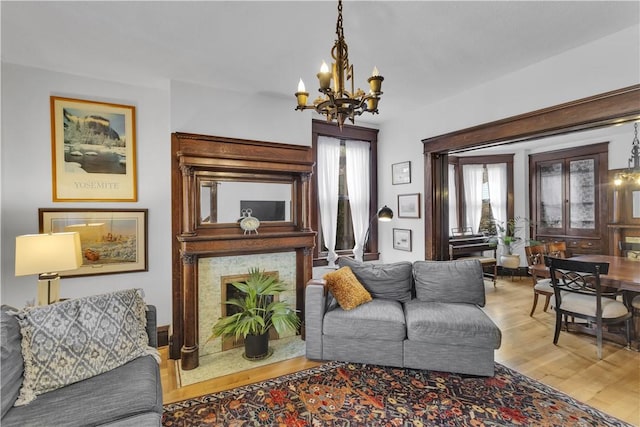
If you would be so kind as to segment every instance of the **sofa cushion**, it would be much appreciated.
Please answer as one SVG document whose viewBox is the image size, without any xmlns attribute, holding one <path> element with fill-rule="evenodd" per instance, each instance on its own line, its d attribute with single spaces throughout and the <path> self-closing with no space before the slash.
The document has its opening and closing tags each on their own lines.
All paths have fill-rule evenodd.
<svg viewBox="0 0 640 427">
<path fill-rule="evenodd" d="M 415 261 L 413 267 L 416 290 L 416 297 L 421 301 L 432 301 L 454 303 L 467 303 L 485 306 L 485 293 L 482 268 L 479 260 L 467 260 L 441 261 Z"/>
<path fill-rule="evenodd" d="M 157 351 L 148 346 L 148 338 L 145 327 L 146 321 L 146 306 L 142 298 L 141 290 L 132 289 L 70 300 L 46 306 L 30 307 L 22 310 L 16 314 L 22 332 L 22 349 L 25 367 L 23 384 L 16 405 L 23 405 L 32 401 L 36 396 L 108 371 L 146 354 L 152 354 Z"/>
<path fill-rule="evenodd" d="M 370 302 L 347 311 L 338 307 L 325 313 L 323 324 L 323 334 L 329 336 L 337 336 L 345 338 L 352 338 L 362 340 L 370 339 L 402 341 L 406 336 L 405 318 L 401 303 L 391 300 L 375 298 Z"/>
<path fill-rule="evenodd" d="M 413 341 L 431 343 L 435 345 L 441 344 L 498 349 L 501 342 L 501 333 L 499 329 L 482 309 L 473 304 L 453 303 L 425 302 L 414 300 L 404 305 L 407 325 L 407 338 Z"/>
<path fill-rule="evenodd" d="M 355 276 L 349 267 L 343 267 L 333 272 L 325 274 L 323 278 L 326 282 L 328 288 L 337 301 L 341 308 L 345 310 L 350 310 L 364 303 L 371 301 L 372 297 Z"/>
<path fill-rule="evenodd" d="M 4 417 L 6 413 L 14 404 L 19 394 L 20 388 L 22 384 L 22 378 L 24 366 L 21 350 L 21 340 L 20 327 L 15 317 L 8 313 L 17 309 L 4 305 L 0 308 L 1 315 L 0 320 L 0 352 L 1 356 L 0 365 L 0 385 L 1 411 L 0 417 Z"/>
<path fill-rule="evenodd" d="M 109 423 L 124 419 L 135 420 L 140 417 L 156 421 L 158 427 L 162 410 L 162 390 L 158 364 L 152 356 L 138 358 L 110 371 L 38 396 L 37 400 L 27 405 L 12 408 L 2 420 L 2 427 L 33 425 L 44 426 L 95 426 Z M 141 424 L 130 423 L 125 425 L 150 425 L 149 423 Z M 31 419 L 31 423 L 25 421 Z"/>
<path fill-rule="evenodd" d="M 340 266 L 349 266 L 358 279 L 374 298 L 381 298 L 394 300 L 402 302 L 406 302 L 412 299 L 413 273 L 413 268 L 411 262 L 401 262 L 386 264 L 377 264 L 360 262 L 347 257 L 342 257 L 337 261 Z"/>
</svg>

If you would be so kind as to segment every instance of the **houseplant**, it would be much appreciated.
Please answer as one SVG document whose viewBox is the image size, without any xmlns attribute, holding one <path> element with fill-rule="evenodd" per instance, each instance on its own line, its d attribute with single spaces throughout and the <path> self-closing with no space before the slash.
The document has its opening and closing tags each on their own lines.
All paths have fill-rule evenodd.
<svg viewBox="0 0 640 427">
<path fill-rule="evenodd" d="M 286 290 L 285 284 L 276 278 L 256 268 L 250 268 L 249 276 L 245 282 L 233 282 L 232 285 L 242 293 L 242 297 L 229 299 L 224 303 L 236 307 L 236 313 L 219 319 L 212 328 L 212 338 L 218 337 L 233 336 L 236 340 L 244 337 L 245 355 L 247 359 L 260 359 L 268 356 L 268 333 L 272 327 L 280 334 L 297 330 L 300 324 L 300 320 L 295 310 L 291 309 L 287 302 L 275 300 L 275 296 Z"/>
<path fill-rule="evenodd" d="M 529 223 L 528 219 L 521 217 L 509 218 L 506 222 L 497 221 L 495 222 L 497 233 L 497 239 L 504 249 L 500 257 L 500 265 L 506 268 L 518 268 L 520 264 L 520 255 L 512 253 L 515 249 L 526 241 L 520 234 L 524 227 L 523 223 Z"/>
</svg>

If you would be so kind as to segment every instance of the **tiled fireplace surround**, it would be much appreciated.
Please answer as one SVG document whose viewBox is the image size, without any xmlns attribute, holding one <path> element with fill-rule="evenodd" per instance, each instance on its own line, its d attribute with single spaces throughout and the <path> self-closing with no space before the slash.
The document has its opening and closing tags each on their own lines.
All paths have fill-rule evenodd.
<svg viewBox="0 0 640 427">
<path fill-rule="evenodd" d="M 221 338 L 210 339 L 212 326 L 221 317 L 223 304 L 221 292 L 223 283 L 222 277 L 247 274 L 250 268 L 256 268 L 266 272 L 277 272 L 279 279 L 287 285 L 287 290 L 279 295 L 280 301 L 288 302 L 291 307 L 296 307 L 296 256 L 295 252 L 256 254 L 200 258 L 198 262 L 198 314 L 199 324 L 198 331 L 200 346 L 200 357 L 222 351 L 222 342 Z"/>
</svg>

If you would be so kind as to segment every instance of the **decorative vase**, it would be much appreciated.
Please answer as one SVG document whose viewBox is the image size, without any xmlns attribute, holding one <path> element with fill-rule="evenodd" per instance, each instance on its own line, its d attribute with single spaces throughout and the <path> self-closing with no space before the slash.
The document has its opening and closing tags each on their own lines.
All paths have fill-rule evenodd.
<svg viewBox="0 0 640 427">
<path fill-rule="evenodd" d="M 269 336 L 268 332 L 261 335 L 247 335 L 244 340 L 245 350 L 244 358 L 251 360 L 259 360 L 268 357 L 269 353 Z"/>
<path fill-rule="evenodd" d="M 504 254 L 500 256 L 500 263 L 503 268 L 514 269 L 515 269 L 519 268 L 520 264 L 520 255 L 518 254 Z"/>
</svg>

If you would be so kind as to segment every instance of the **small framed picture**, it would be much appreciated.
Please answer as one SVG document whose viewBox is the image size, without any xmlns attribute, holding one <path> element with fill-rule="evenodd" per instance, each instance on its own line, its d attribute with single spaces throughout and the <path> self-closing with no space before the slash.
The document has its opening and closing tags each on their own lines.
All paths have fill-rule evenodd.
<svg viewBox="0 0 640 427">
<path fill-rule="evenodd" d="M 407 229 L 401 229 L 393 228 L 393 248 L 395 249 L 412 252 L 411 230 Z"/>
<path fill-rule="evenodd" d="M 404 184 L 411 183 L 411 162 L 409 161 L 404 162 L 392 164 L 392 185 L 400 184 Z"/>
<path fill-rule="evenodd" d="M 398 218 L 420 218 L 420 193 L 413 193 L 411 194 L 403 194 L 397 196 L 398 200 Z"/>
<path fill-rule="evenodd" d="M 79 269 L 60 273 L 60 277 L 81 276 L 148 271 L 147 240 L 147 209 L 57 209 L 39 208 L 39 233 L 78 232 L 80 236 L 83 262 Z"/>
</svg>

